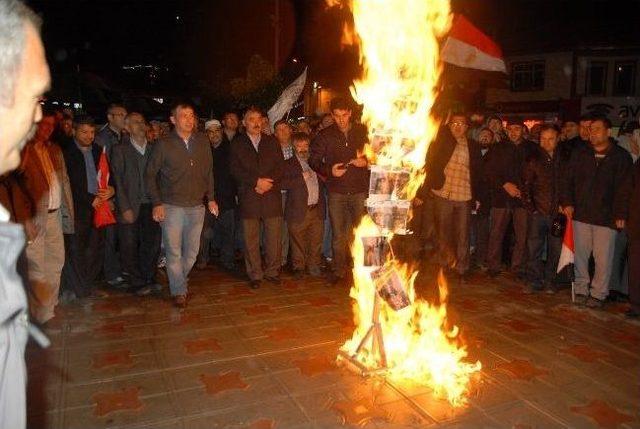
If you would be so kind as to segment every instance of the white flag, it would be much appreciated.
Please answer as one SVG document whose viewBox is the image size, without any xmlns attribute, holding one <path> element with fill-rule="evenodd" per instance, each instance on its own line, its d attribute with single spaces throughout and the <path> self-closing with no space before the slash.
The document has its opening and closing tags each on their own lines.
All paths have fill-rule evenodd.
<svg viewBox="0 0 640 429">
<path fill-rule="evenodd" d="M 271 128 L 273 128 L 274 124 L 283 117 L 286 113 L 292 109 L 303 90 L 306 82 L 307 72 L 306 66 L 302 74 L 285 89 L 272 107 L 268 110 L 268 116 Z"/>
</svg>

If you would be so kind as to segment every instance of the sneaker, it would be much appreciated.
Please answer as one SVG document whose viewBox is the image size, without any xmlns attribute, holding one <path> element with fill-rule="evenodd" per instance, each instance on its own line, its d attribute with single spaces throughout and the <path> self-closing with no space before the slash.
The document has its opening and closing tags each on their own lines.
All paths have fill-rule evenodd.
<svg viewBox="0 0 640 429">
<path fill-rule="evenodd" d="M 587 300 L 585 304 L 586 308 L 597 309 L 602 309 L 604 306 L 604 301 L 602 300 L 597 299 L 591 296 Z"/>
<path fill-rule="evenodd" d="M 265 276 L 264 279 L 269 282 L 275 285 L 280 285 L 281 283 L 280 277 L 278 276 Z"/>
<path fill-rule="evenodd" d="M 249 283 L 249 287 L 252 289 L 256 289 L 260 288 L 261 282 L 260 280 L 251 280 Z"/>
<path fill-rule="evenodd" d="M 576 294 L 574 300 L 573 304 L 577 306 L 584 306 L 586 303 L 588 299 L 588 296 L 584 295 Z"/>
<path fill-rule="evenodd" d="M 174 298 L 174 305 L 178 308 L 184 309 L 187 305 L 187 300 L 186 295 L 176 295 Z"/>
</svg>

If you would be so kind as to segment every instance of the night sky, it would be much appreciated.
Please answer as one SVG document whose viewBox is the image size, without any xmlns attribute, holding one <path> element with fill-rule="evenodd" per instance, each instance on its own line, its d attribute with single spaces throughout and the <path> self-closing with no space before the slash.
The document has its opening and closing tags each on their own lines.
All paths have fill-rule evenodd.
<svg viewBox="0 0 640 429">
<path fill-rule="evenodd" d="M 123 65 L 154 64 L 169 68 L 164 84 L 179 91 L 197 83 L 214 87 L 227 84 L 230 79 L 243 76 L 251 54 L 258 54 L 271 63 L 274 59 L 274 33 L 272 20 L 275 0 L 128 0 L 29 0 L 29 4 L 44 17 L 43 36 L 54 76 L 80 70 L 118 81 Z M 455 12 L 461 12 L 502 46 L 506 52 L 516 52 L 525 48 L 546 50 L 579 45 L 637 43 L 640 39 L 640 1 L 615 1 L 453 0 L 452 7 Z M 312 78 L 329 85 L 347 85 L 357 72 L 357 57 L 354 52 L 342 51 L 339 43 L 342 17 L 339 11 L 325 9 L 324 0 L 281 0 L 280 69 L 294 75 L 304 63 L 309 65 Z M 297 65 L 292 64 L 293 57 L 300 60 Z"/>
</svg>

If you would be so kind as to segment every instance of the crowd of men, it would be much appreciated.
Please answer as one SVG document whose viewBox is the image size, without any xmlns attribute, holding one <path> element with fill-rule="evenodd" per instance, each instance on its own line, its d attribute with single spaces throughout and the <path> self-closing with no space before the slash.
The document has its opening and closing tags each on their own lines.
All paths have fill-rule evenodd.
<svg viewBox="0 0 640 429">
<path fill-rule="evenodd" d="M 240 276 L 239 260 L 243 259 L 249 287 L 258 289 L 264 281 L 277 286 L 282 270 L 290 270 L 296 280 L 308 276 L 325 277 L 328 285 L 350 282 L 352 231 L 366 213 L 365 202 L 369 188 L 369 172 L 364 147 L 368 140 L 366 127 L 354 120 L 351 100 L 334 98 L 330 114 L 313 131 L 306 120 L 296 125 L 280 119 L 272 129 L 264 112 L 251 106 L 240 115 L 230 110 L 219 119 L 200 120 L 191 104 L 179 101 L 170 111 L 170 126 L 156 122 L 149 124 L 143 115 L 113 103 L 106 112 L 106 124 L 99 129 L 90 117 L 46 111 L 33 138 L 24 147 L 20 167 L 2 180 L 8 199 L 2 203 L 24 227 L 28 238 L 25 255 L 30 307 L 33 318 L 43 323 L 53 317 L 59 295 L 81 297 L 104 293 L 98 283 L 144 295 L 163 289 L 156 279 L 158 265 L 164 266 L 175 306 L 186 307 L 189 296 L 188 279 L 191 268 L 203 269 L 212 264 Z M 490 117 L 486 121 L 453 112 L 429 148 L 426 160 L 427 179 L 413 201 L 413 257 L 437 262 L 447 275 L 466 284 L 474 271 L 492 277 L 507 275 L 523 284 L 525 293 L 555 293 L 563 282 L 574 281 L 575 303 L 601 309 L 609 296 L 630 296 L 634 305 L 628 315 L 637 317 L 638 309 L 634 282 L 637 275 L 637 207 L 634 203 L 634 162 L 639 156 L 637 125 L 626 127 L 618 140 L 611 137 L 611 122 L 602 116 L 565 120 L 561 129 L 555 124 L 541 124 L 529 130 L 521 120 Z M 575 271 L 557 273 L 564 228 L 569 221 L 573 226 Z M 105 202 L 110 203 L 118 222 L 105 227 L 95 226 L 94 209 Z M 109 186 L 98 188 L 99 160 L 103 151 L 110 163 Z"/>
</svg>

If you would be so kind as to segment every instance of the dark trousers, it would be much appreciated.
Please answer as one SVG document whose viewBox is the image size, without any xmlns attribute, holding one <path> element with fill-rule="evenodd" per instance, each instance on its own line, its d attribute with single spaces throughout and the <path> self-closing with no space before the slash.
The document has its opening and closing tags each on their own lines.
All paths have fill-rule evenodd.
<svg viewBox="0 0 640 429">
<path fill-rule="evenodd" d="M 72 244 L 70 250 L 71 263 L 75 265 L 76 270 L 80 277 L 83 289 L 89 293 L 96 282 L 100 273 L 103 268 L 104 258 L 104 229 L 98 229 L 93 224 L 92 214 L 87 216 L 76 216 L 74 227 L 76 232 L 72 235 Z"/>
<path fill-rule="evenodd" d="M 125 272 L 131 285 L 137 287 L 153 283 L 157 267 L 157 261 L 159 256 L 161 239 L 161 229 L 159 224 L 152 219 L 152 204 L 141 204 L 138 216 L 134 223 L 128 224 L 123 223 L 119 225 L 119 240 L 123 271 Z"/>
<path fill-rule="evenodd" d="M 474 261 L 476 265 L 481 266 L 486 266 L 490 229 L 490 217 L 488 213 L 479 213 L 472 216 L 472 234 L 474 238 Z"/>
<path fill-rule="evenodd" d="M 503 244 L 506 232 L 510 222 L 512 219 L 515 236 L 515 243 L 512 251 L 511 260 L 511 271 L 517 274 L 521 274 L 525 272 L 526 268 L 526 240 L 528 229 L 528 222 L 529 214 L 527 210 L 523 208 L 491 208 L 491 227 L 489 237 L 489 241 L 487 258 L 488 268 L 494 271 L 500 271 L 501 267 Z"/>
<path fill-rule="evenodd" d="M 281 265 L 281 242 L 282 216 L 262 219 L 243 219 L 244 248 L 246 271 L 250 280 L 262 280 L 264 276 L 270 277 L 274 277 L 278 276 Z M 260 241 L 261 223 L 263 225 L 265 265 L 263 270 L 260 248 Z"/>
<path fill-rule="evenodd" d="M 553 222 L 552 218 L 539 213 L 535 213 L 530 216 L 527 240 L 528 252 L 527 275 L 527 280 L 533 288 L 540 289 L 545 285 L 549 285 L 555 283 L 556 274 L 562 243 L 562 238 L 551 235 L 551 229 Z M 543 261 L 543 255 L 546 249 L 546 262 Z"/>
<path fill-rule="evenodd" d="M 639 238 L 629 240 L 628 250 L 629 260 L 628 258 L 629 270 L 629 300 L 633 309 L 640 312 L 640 238 Z"/>
<path fill-rule="evenodd" d="M 321 261 L 322 243 L 324 228 L 324 219 L 320 217 L 318 212 L 320 209 L 317 205 L 312 208 L 308 208 L 302 220 L 296 223 L 287 222 L 291 247 L 291 257 L 293 269 L 302 271 L 306 268 L 311 271 L 318 271 Z"/>
<path fill-rule="evenodd" d="M 349 253 L 349 246 L 353 240 L 353 231 L 360 222 L 365 213 L 365 204 L 366 193 L 348 194 L 341 194 L 330 191 L 328 201 L 332 232 L 333 262 L 332 262 L 334 274 L 339 277 L 343 277 L 346 273 Z"/>
<path fill-rule="evenodd" d="M 220 263 L 226 268 L 231 269 L 235 264 L 235 238 L 236 222 L 234 209 L 228 209 L 220 212 L 218 218 L 212 217 L 212 222 L 211 237 L 201 238 L 201 253 L 203 256 L 203 261 L 207 262 L 212 247 L 218 249 L 220 254 Z"/>
<path fill-rule="evenodd" d="M 122 276 L 122 270 L 120 262 L 119 241 L 118 225 L 115 224 L 104 227 L 104 262 L 103 266 L 105 279 L 109 281 L 114 280 Z"/>
<path fill-rule="evenodd" d="M 452 201 L 436 196 L 435 199 L 435 208 L 438 237 L 438 250 L 439 264 L 444 268 L 454 268 L 459 274 L 463 274 L 467 272 L 469 268 L 469 237 L 471 217 L 471 201 Z"/>
<path fill-rule="evenodd" d="M 77 265 L 77 257 L 73 256 L 79 251 L 75 248 L 76 242 L 74 234 L 64 234 L 65 260 L 61 275 L 61 289 L 71 291 L 78 297 L 85 297 L 89 295 L 92 290 L 84 284 L 82 278 L 80 271 Z"/>
</svg>

